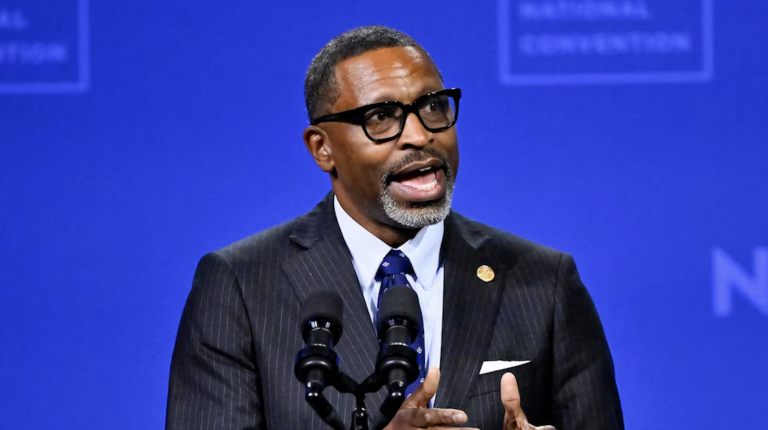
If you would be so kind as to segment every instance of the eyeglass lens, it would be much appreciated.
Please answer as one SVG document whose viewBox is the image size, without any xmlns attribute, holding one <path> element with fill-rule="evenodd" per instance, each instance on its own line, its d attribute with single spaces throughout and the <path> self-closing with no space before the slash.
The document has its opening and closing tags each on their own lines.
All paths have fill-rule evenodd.
<svg viewBox="0 0 768 430">
<path fill-rule="evenodd" d="M 417 100 L 418 114 L 425 127 L 430 131 L 434 131 L 451 126 L 455 120 L 455 101 L 453 97 L 446 95 L 434 95 Z M 364 125 L 369 136 L 374 139 L 384 139 L 393 137 L 399 134 L 404 113 L 402 108 L 397 105 L 388 105 L 373 108 L 364 114 Z"/>
</svg>

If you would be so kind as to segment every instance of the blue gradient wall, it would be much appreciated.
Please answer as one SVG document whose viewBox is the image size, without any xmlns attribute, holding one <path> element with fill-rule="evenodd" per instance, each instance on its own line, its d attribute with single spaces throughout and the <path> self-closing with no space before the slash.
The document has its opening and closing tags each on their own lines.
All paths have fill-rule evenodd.
<svg viewBox="0 0 768 430">
<path fill-rule="evenodd" d="M 303 75 L 311 59 L 327 40 L 352 27 L 374 23 L 400 28 L 424 44 L 443 72 L 446 85 L 461 87 L 464 95 L 458 130 L 462 157 L 454 208 L 466 215 L 572 254 L 599 309 L 613 353 L 628 428 L 768 428 L 768 62 L 768 4 L 763 2 L 506 0 L 475 2 L 261 2 L 236 0 L 218 4 L 175 1 L 93 2 L 70 0 L 44 6 L 16 0 L 0 1 L 0 429 L 149 429 L 163 426 L 169 364 L 178 321 L 198 258 L 204 253 L 308 211 L 329 190 L 329 181 L 310 159 L 300 138 L 307 121 L 303 101 Z"/>
</svg>

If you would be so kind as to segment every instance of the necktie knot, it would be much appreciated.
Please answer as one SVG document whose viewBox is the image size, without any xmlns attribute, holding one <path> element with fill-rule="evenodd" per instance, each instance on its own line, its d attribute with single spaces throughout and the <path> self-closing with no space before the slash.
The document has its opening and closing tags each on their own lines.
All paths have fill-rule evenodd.
<svg viewBox="0 0 768 430">
<path fill-rule="evenodd" d="M 407 274 L 413 276 L 415 275 L 413 267 L 407 256 L 401 251 L 393 249 L 385 256 L 376 274 L 376 278 L 379 282 L 383 277 L 395 275 L 403 275 Z"/>
</svg>

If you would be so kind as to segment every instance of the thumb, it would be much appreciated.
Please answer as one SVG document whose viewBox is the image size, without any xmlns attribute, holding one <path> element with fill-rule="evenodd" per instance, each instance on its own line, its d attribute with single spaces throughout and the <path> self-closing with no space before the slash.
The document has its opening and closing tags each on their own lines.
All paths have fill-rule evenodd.
<svg viewBox="0 0 768 430">
<path fill-rule="evenodd" d="M 421 407 L 426 407 L 428 403 L 436 393 L 439 384 L 440 372 L 436 367 L 430 367 L 424 381 L 402 404 L 401 409 Z"/>
<path fill-rule="evenodd" d="M 506 413 L 509 417 L 521 422 L 526 422 L 527 420 L 521 406 L 521 400 L 518 385 L 515 376 L 511 373 L 506 373 L 502 376 L 501 383 L 501 400 Z"/>
</svg>

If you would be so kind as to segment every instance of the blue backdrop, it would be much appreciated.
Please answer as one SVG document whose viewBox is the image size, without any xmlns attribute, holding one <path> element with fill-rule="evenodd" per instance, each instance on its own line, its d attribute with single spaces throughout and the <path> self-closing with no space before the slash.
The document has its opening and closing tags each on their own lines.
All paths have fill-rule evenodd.
<svg viewBox="0 0 768 430">
<path fill-rule="evenodd" d="M 446 85 L 463 88 L 461 121 L 457 124 L 462 157 L 454 207 L 466 215 L 572 254 L 601 314 L 613 354 L 628 428 L 768 428 L 768 90 L 768 2 L 711 2 L 707 0 L 587 1 L 510 0 L 415 2 L 261 2 L 236 0 L 217 3 L 178 1 L 93 2 L 65 0 L 52 3 L 0 0 L 0 429 L 146 429 L 163 427 L 169 364 L 179 318 L 198 258 L 207 252 L 308 211 L 329 190 L 329 182 L 302 147 L 301 132 L 307 124 L 302 87 L 306 66 L 324 43 L 344 30 L 376 22 L 407 32 L 426 46 L 443 72 Z"/>
</svg>

